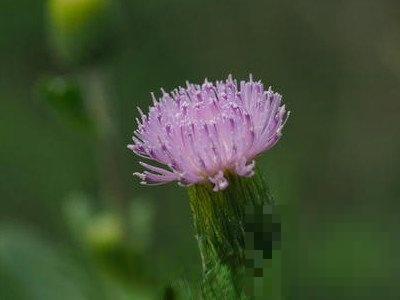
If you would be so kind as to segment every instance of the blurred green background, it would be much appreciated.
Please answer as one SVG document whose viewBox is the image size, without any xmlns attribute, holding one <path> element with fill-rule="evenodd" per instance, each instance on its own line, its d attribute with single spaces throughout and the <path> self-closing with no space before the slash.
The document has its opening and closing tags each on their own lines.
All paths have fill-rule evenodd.
<svg viewBox="0 0 400 300">
<path fill-rule="evenodd" d="M 185 189 L 177 186 L 141 187 L 131 173 L 139 169 L 137 159 L 126 148 L 135 127 L 136 106 L 147 107 L 151 102 L 149 92 L 158 92 L 160 87 L 169 90 L 187 81 L 220 80 L 231 74 L 245 80 L 250 72 L 282 94 L 292 114 L 281 143 L 258 162 L 267 176 L 277 202 L 281 205 L 283 222 L 282 269 L 284 299 L 400 299 L 400 241 L 398 237 L 400 208 L 400 125 L 400 2 L 395 0 L 299 1 L 254 1 L 69 0 L 0 0 L 0 299 L 167 299 L 173 292 L 167 286 L 186 277 L 194 283 L 200 277 L 199 257 L 192 234 L 191 222 Z"/>
</svg>

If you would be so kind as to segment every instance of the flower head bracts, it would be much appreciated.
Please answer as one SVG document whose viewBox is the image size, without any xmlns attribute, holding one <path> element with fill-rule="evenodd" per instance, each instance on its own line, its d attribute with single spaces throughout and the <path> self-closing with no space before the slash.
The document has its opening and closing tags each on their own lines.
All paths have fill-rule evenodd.
<svg viewBox="0 0 400 300">
<path fill-rule="evenodd" d="M 189 185 L 209 181 L 214 184 L 214 191 L 225 189 L 229 184 L 224 174 L 227 170 L 241 176 L 252 176 L 254 172 L 254 158 L 274 146 L 281 137 L 283 127 L 289 115 L 282 103 L 282 97 L 270 89 L 266 90 L 260 81 L 254 82 L 251 76 L 249 82 L 241 81 L 239 85 L 230 75 L 225 82 L 219 80 L 214 84 L 206 81 L 201 85 L 187 83 L 186 88 L 180 87 L 169 93 L 162 90 L 163 96 L 158 100 L 152 94 L 154 103 L 146 116 L 138 107 L 142 120 L 137 119 L 138 129 L 134 132 L 133 143 L 127 147 L 138 155 L 166 166 L 166 168 L 154 166 L 143 162 L 139 162 L 147 170 L 142 173 L 134 173 L 141 179 L 143 184 L 161 184 L 176 181 L 184 185 Z"/>
</svg>

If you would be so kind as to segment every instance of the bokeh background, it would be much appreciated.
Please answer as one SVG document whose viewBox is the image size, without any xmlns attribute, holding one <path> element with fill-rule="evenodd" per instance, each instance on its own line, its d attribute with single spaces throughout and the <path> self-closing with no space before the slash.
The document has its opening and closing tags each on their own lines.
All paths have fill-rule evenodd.
<svg viewBox="0 0 400 300">
<path fill-rule="evenodd" d="M 231 73 L 239 79 L 247 79 L 249 72 L 284 95 L 284 99 L 292 113 L 281 142 L 259 161 L 282 212 L 283 231 L 282 254 L 282 299 L 400 299 L 399 181 L 400 175 L 400 2 L 394 0 L 300 1 L 278 0 L 274 1 L 82 0 L 0 0 L 0 299 L 172 299 L 171 282 L 197 282 L 200 274 L 199 259 L 192 231 L 186 189 L 177 186 L 141 187 L 131 174 L 138 170 L 137 159 L 126 148 L 135 127 L 136 106 L 147 107 L 151 102 L 149 92 L 159 93 L 160 86 L 170 90 L 186 81 L 219 80 Z"/>
</svg>

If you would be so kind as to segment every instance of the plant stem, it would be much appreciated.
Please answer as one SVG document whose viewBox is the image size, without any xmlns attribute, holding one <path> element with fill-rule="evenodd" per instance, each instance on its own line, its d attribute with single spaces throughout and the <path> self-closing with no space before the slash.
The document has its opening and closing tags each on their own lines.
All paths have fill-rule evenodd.
<svg viewBox="0 0 400 300">
<path fill-rule="evenodd" d="M 230 184 L 228 188 L 219 192 L 213 192 L 211 184 L 207 183 L 193 186 L 189 188 L 190 205 L 193 217 L 195 234 L 198 244 L 202 261 L 203 273 L 205 278 L 216 269 L 222 266 L 227 268 L 233 276 L 233 283 L 238 294 L 241 294 L 246 261 L 245 252 L 245 237 L 248 211 L 252 211 L 251 215 L 263 215 L 264 211 L 264 204 L 268 204 L 272 205 L 272 198 L 269 192 L 266 182 L 262 176 L 259 169 L 254 176 L 250 178 L 245 178 L 230 174 L 228 175 Z"/>
<path fill-rule="evenodd" d="M 108 85 L 106 73 L 102 67 L 90 67 L 83 75 L 83 80 L 85 84 L 86 96 L 88 108 L 91 115 L 97 126 L 97 130 L 99 145 L 98 147 L 99 151 L 101 182 L 101 189 L 100 193 L 107 199 L 108 198 L 111 207 L 116 206 L 122 208 L 125 197 L 121 183 L 122 181 L 120 177 L 118 150 L 118 131 L 112 121 L 112 108 L 110 104 Z"/>
</svg>

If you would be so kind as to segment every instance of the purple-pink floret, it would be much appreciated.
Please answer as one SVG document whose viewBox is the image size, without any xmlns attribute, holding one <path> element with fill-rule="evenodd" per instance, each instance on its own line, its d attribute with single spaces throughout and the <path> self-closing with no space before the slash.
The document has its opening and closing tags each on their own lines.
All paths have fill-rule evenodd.
<svg viewBox="0 0 400 300">
<path fill-rule="evenodd" d="M 251 75 L 249 81 L 241 81 L 239 85 L 230 75 L 225 82 L 219 80 L 214 84 L 206 81 L 201 85 L 187 83 L 185 88 L 180 87 L 169 93 L 162 90 L 162 97 L 157 100 L 152 93 L 154 103 L 146 116 L 138 107 L 142 120 L 137 119 L 138 129 L 134 132 L 133 143 L 127 147 L 141 157 L 158 162 L 160 167 L 143 162 L 139 162 L 146 170 L 141 173 L 134 173 L 141 179 L 143 184 L 163 184 L 175 181 L 184 185 L 190 185 L 210 181 L 214 186 L 214 191 L 224 190 L 229 184 L 225 176 L 228 171 L 235 173 L 240 176 L 251 177 L 254 173 L 255 157 L 273 147 L 281 137 L 283 128 L 289 114 L 282 103 L 282 96 L 270 89 L 266 90 L 260 81 L 254 82 Z"/>
</svg>

